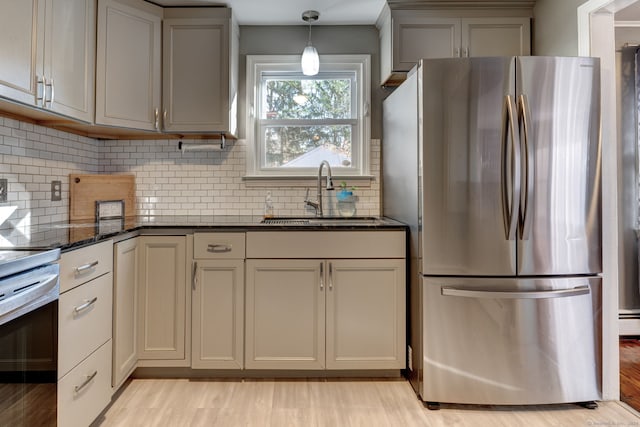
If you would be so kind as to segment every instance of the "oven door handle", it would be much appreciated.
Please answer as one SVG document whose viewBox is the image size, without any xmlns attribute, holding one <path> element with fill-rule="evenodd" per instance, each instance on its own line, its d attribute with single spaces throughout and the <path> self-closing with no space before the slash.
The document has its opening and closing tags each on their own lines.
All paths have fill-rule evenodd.
<svg viewBox="0 0 640 427">
<path fill-rule="evenodd" d="M 35 280 L 24 286 L 13 290 L 12 295 L 8 295 L 2 300 L 0 300 L 0 325 L 15 318 L 19 314 L 25 313 L 43 305 L 58 298 L 58 292 L 59 274 L 49 274 L 39 277 L 39 280 Z M 25 309 L 31 306 L 29 310 Z"/>
</svg>

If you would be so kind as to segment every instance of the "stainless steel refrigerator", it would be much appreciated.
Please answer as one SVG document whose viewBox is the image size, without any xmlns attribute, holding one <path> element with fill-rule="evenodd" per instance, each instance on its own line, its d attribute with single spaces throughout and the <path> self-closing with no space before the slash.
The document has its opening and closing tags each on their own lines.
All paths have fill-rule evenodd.
<svg viewBox="0 0 640 427">
<path fill-rule="evenodd" d="M 619 87 L 617 96 L 618 102 L 618 132 L 621 156 L 622 178 L 620 182 L 620 188 L 622 223 L 621 245 L 622 249 L 622 255 L 619 261 L 619 326 L 621 335 L 640 335 L 640 287 L 638 269 L 638 240 L 637 231 L 639 227 L 639 184 L 640 158 L 638 154 L 639 134 L 640 90 L 640 47 L 636 45 L 623 47 L 616 51 L 618 68 L 617 79 Z"/>
<path fill-rule="evenodd" d="M 422 60 L 405 81 L 383 103 L 383 214 L 410 224 L 409 377 L 423 401 L 480 404 L 537 404 L 592 401 L 601 399 L 601 186 L 599 63 L 596 58 L 500 57 Z"/>
</svg>

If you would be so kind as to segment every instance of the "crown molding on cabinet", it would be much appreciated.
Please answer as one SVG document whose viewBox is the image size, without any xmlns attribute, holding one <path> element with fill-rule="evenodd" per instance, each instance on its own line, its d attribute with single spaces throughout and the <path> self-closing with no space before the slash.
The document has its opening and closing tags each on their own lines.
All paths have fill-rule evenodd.
<svg viewBox="0 0 640 427">
<path fill-rule="evenodd" d="M 388 0 L 387 3 L 390 9 L 399 10 L 403 9 L 420 10 L 446 9 L 450 10 L 455 9 L 472 9 L 476 10 L 481 9 L 532 9 L 535 4 L 535 0 L 491 0 L 487 1 L 459 0 Z"/>
</svg>

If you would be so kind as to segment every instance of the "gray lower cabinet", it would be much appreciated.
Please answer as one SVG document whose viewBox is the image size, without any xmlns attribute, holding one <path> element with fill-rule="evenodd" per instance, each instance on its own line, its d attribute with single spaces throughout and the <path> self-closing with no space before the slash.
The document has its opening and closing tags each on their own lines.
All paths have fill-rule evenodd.
<svg viewBox="0 0 640 427">
<path fill-rule="evenodd" d="M 328 261 L 328 290 L 326 297 L 326 369 L 401 369 L 405 367 L 405 300 L 406 296 L 405 275 L 405 259 L 351 259 Z"/>
<path fill-rule="evenodd" d="M 405 259 L 398 259 L 247 259 L 245 367 L 251 369 L 400 369 L 405 368 Z"/>
<path fill-rule="evenodd" d="M 250 369 L 325 369 L 325 293 L 324 260 L 252 260 L 247 260 L 246 307 L 245 368 Z"/>
<path fill-rule="evenodd" d="M 192 285 L 192 323 L 191 368 L 196 369 L 243 369 L 244 335 L 244 283 L 245 233 L 203 232 L 194 234 L 194 253 Z"/>
<path fill-rule="evenodd" d="M 83 427 L 89 425 L 109 403 L 112 395 L 111 381 L 112 323 L 112 288 L 113 284 L 112 269 L 112 240 L 103 242 L 64 253 L 60 261 L 60 297 L 58 305 L 58 348 L 57 425 L 68 427 Z"/>
<path fill-rule="evenodd" d="M 192 352 L 191 367 L 195 369 L 241 369 L 243 365 L 244 260 L 197 260 L 195 266 L 195 275 L 192 296 Z"/>
<path fill-rule="evenodd" d="M 137 328 L 138 366 L 190 366 L 187 351 L 187 339 L 191 324 L 187 320 L 190 299 L 187 298 L 187 244 L 188 236 L 139 236 L 139 248 L 138 305 Z"/>
<path fill-rule="evenodd" d="M 406 235 L 404 231 L 378 230 L 374 231 L 282 231 L 248 232 L 246 238 L 245 369 L 403 369 L 406 364 L 405 322 L 406 304 Z"/>
<path fill-rule="evenodd" d="M 113 352 L 112 387 L 116 390 L 120 387 L 136 367 L 138 358 L 137 353 L 137 334 L 136 321 L 138 310 L 137 294 L 139 263 L 139 238 L 133 238 L 114 244 L 114 251 L 113 314 Z"/>
</svg>

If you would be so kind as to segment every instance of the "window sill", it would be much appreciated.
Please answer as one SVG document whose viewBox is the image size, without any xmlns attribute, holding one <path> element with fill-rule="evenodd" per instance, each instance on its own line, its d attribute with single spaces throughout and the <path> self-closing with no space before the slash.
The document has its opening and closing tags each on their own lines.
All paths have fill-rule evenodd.
<svg viewBox="0 0 640 427">
<path fill-rule="evenodd" d="M 246 187 L 308 187 L 317 185 L 317 176 L 257 176 L 247 175 L 242 178 Z M 371 183 L 375 181 L 375 176 L 371 175 L 355 176 L 350 176 L 332 175 L 334 186 L 338 187 L 342 181 L 346 182 L 348 187 L 355 186 L 362 188 L 367 188 L 371 187 Z"/>
</svg>

